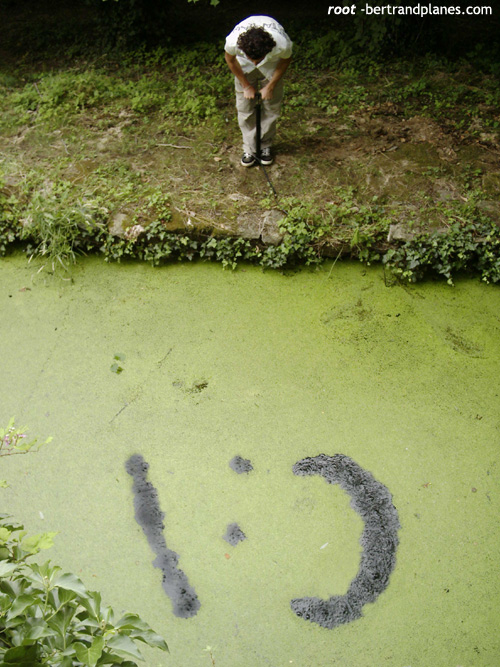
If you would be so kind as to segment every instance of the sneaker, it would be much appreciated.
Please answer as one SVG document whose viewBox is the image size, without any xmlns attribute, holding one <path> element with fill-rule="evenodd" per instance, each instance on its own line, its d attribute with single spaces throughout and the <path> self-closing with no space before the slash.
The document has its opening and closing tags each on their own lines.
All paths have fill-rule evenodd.
<svg viewBox="0 0 500 667">
<path fill-rule="evenodd" d="M 256 158 L 251 154 L 245 152 L 242 156 L 241 161 L 241 165 L 245 167 L 249 167 L 253 166 L 256 162 Z"/>
<path fill-rule="evenodd" d="M 266 147 L 261 150 L 260 158 L 261 164 L 266 165 L 271 165 L 273 162 L 273 158 L 274 160 L 270 147 Z"/>
</svg>

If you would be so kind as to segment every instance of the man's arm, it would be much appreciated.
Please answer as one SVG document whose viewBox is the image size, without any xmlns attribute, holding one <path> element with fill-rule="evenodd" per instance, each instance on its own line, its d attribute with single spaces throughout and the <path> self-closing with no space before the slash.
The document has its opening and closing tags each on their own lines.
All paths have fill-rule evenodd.
<svg viewBox="0 0 500 667">
<path fill-rule="evenodd" d="M 250 85 L 235 55 L 232 55 L 225 51 L 225 59 L 228 66 L 231 71 L 236 77 L 242 85 L 244 97 L 248 99 L 254 99 L 256 91 L 254 87 Z"/>
<path fill-rule="evenodd" d="M 282 78 L 290 63 L 292 59 L 291 57 L 279 60 L 276 68 L 271 79 L 268 84 L 261 89 L 262 100 L 272 99 L 273 93 L 274 88 L 278 81 Z"/>
</svg>

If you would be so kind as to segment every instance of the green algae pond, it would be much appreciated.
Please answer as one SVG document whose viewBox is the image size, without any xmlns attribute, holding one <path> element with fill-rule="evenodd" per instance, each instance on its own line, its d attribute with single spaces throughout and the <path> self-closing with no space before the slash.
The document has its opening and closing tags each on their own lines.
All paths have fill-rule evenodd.
<svg viewBox="0 0 500 667">
<path fill-rule="evenodd" d="M 73 283 L 39 274 L 23 255 L 11 255 L 0 262 L 1 348 L 0 418 L 4 426 L 12 416 L 33 435 L 54 440 L 37 453 L 1 459 L 2 511 L 10 513 L 31 532 L 58 531 L 53 549 L 42 554 L 80 577 L 90 590 L 99 590 L 116 611 L 135 611 L 169 642 L 170 654 L 144 650 L 146 665 L 182 667 L 327 667 L 495 667 L 500 663 L 499 610 L 500 502 L 500 290 L 473 279 L 459 279 L 453 288 L 442 282 L 387 286 L 382 269 L 346 262 L 284 275 L 247 266 L 232 272 L 211 264 L 175 264 L 155 269 L 143 264 L 108 265 L 95 258 L 82 259 L 73 270 Z M 400 521 L 395 566 L 384 591 L 364 608 L 360 619 L 329 629 L 297 616 L 290 607 L 292 599 L 313 596 L 323 599 L 346 593 L 361 564 L 363 523 L 345 490 L 320 478 L 296 476 L 291 468 L 300 460 L 322 454 L 348 456 L 389 490 Z M 189 618 L 178 617 L 162 587 L 162 572 L 151 564 L 155 556 L 134 516 L 133 482 L 125 466 L 134 454 L 149 464 L 148 479 L 154 486 L 164 518 L 164 536 L 199 599 L 199 610 Z M 250 461 L 253 469 L 239 475 L 229 465 L 236 455 Z M 224 537 L 230 524 L 237 525 L 246 538 L 232 545 Z"/>
</svg>

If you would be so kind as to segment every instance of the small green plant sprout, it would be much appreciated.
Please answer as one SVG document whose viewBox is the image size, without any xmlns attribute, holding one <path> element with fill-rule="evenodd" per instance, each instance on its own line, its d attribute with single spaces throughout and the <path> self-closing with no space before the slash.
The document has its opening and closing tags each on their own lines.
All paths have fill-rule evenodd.
<svg viewBox="0 0 500 667">
<path fill-rule="evenodd" d="M 103 665 L 121 665 L 125 667 L 136 667 L 143 658 L 135 642 L 139 641 L 168 652 L 168 647 L 164 639 L 153 631 L 138 615 L 128 613 L 117 619 L 111 607 L 102 605 L 100 593 L 87 590 L 82 581 L 74 574 L 62 572 L 60 567 L 51 565 L 49 560 L 43 564 L 26 562 L 30 557 L 51 546 L 55 532 L 27 537 L 22 525 L 15 523 L 8 515 L 0 514 L 0 665 L 48 666 L 54 667 L 99 667 Z"/>
<path fill-rule="evenodd" d="M 122 373 L 124 369 L 119 363 L 124 361 L 126 357 L 123 353 L 116 353 L 113 358 L 115 362 L 111 365 L 110 370 L 115 373 L 118 374 Z"/>
<path fill-rule="evenodd" d="M 215 660 L 213 654 L 214 648 L 210 646 L 208 646 L 204 649 L 202 650 L 208 654 L 211 660 L 212 666 L 216 667 L 215 666 Z"/>
<path fill-rule="evenodd" d="M 26 433 L 26 427 L 18 428 L 15 427 L 15 419 L 13 416 L 10 420 L 6 428 L 0 430 L 0 457 L 18 454 L 25 454 L 31 451 L 38 451 L 44 445 L 49 443 L 54 438 L 50 437 L 43 442 L 39 443 L 37 439 L 29 440 Z"/>
</svg>

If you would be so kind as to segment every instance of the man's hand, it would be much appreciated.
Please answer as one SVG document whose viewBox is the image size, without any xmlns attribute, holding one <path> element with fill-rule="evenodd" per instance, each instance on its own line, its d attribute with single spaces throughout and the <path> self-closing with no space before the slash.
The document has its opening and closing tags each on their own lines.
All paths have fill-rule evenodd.
<svg viewBox="0 0 500 667">
<path fill-rule="evenodd" d="M 247 99 L 254 99 L 256 94 L 256 90 L 255 89 L 252 85 L 247 85 L 243 90 L 244 97 Z"/>
<path fill-rule="evenodd" d="M 273 96 L 274 85 L 272 85 L 270 81 L 268 84 L 261 89 L 260 93 L 263 100 L 271 100 Z"/>
</svg>

